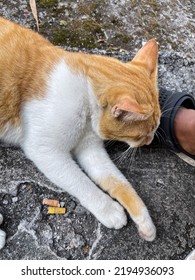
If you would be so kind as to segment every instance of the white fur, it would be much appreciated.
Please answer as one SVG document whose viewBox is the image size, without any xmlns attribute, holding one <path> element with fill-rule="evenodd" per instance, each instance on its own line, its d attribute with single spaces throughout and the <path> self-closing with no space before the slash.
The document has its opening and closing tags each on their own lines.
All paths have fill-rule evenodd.
<svg viewBox="0 0 195 280">
<path fill-rule="evenodd" d="M 127 182 L 125 178 L 112 162 L 108 156 L 103 146 L 103 142 L 99 136 L 99 118 L 101 111 L 87 77 L 80 74 L 72 73 L 63 60 L 54 67 L 51 74 L 48 78 L 45 98 L 31 101 L 25 104 L 22 110 L 22 138 L 20 131 L 16 137 L 26 154 L 45 175 L 55 184 L 79 199 L 82 205 L 94 214 L 101 223 L 110 228 L 118 229 L 125 225 L 127 221 L 124 210 L 121 205 L 106 194 L 97 187 L 94 182 L 98 183 L 99 178 L 110 176 L 116 177 L 120 180 Z M 154 238 L 154 226 L 145 207 L 146 214 L 141 217 L 138 222 L 134 219 L 138 227 L 142 229 L 142 236 L 149 240 L 152 235 Z M 12 140 L 11 133 L 7 135 L 8 140 Z M 89 177 L 81 169 L 82 167 Z M 141 226 L 142 219 L 144 224 Z"/>
<path fill-rule="evenodd" d="M 14 126 L 13 124 L 7 123 L 6 124 L 1 130 L 0 133 L 0 139 L 1 139 L 7 142 L 14 144 L 19 144 L 22 140 L 22 127 L 20 126 Z"/>
<path fill-rule="evenodd" d="M 149 214 L 147 209 L 145 208 L 143 208 L 140 216 L 133 219 L 136 224 L 138 228 L 139 233 L 142 238 L 148 241 L 153 241 L 156 235 L 156 229 Z"/>
<path fill-rule="evenodd" d="M 0 229 L 0 249 L 2 249 L 4 247 L 5 243 L 6 235 L 4 231 Z M 0 214 L 0 225 L 1 225 L 3 221 L 3 217 L 1 213 Z"/>
</svg>

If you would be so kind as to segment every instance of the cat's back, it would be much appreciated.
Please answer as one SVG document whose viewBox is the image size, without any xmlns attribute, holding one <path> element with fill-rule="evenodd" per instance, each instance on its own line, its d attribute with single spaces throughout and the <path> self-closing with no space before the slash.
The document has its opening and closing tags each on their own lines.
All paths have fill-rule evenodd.
<svg viewBox="0 0 195 280">
<path fill-rule="evenodd" d="M 4 18 L 0 17 L 0 139 L 3 131 L 8 131 L 7 126 L 14 126 L 18 127 L 20 120 L 20 115 L 22 104 L 29 100 L 41 97 L 44 95 L 44 90 L 49 73 L 54 65 L 63 55 L 63 51 L 57 48 L 46 39 L 37 33 L 27 28 L 23 27 Z"/>
<path fill-rule="evenodd" d="M 39 47 L 40 43 L 50 45 L 52 45 L 49 41 L 45 39 L 37 33 L 32 30 L 22 26 L 16 23 L 2 17 L 0 17 L 0 44 L 3 45 L 10 43 L 11 40 L 14 46 L 17 40 L 24 43 L 26 45 L 37 42 L 36 43 L 37 47 L 38 45 Z M 29 41 L 25 40 L 27 39 L 31 40 Z"/>
<path fill-rule="evenodd" d="M 54 46 L 48 40 L 44 38 L 40 35 L 32 30 L 24 27 L 16 23 L 10 21 L 4 18 L 0 17 L 0 58 L 1 66 L 3 63 L 4 70 L 5 72 L 6 68 L 6 64 L 4 64 L 5 59 L 7 63 L 7 68 L 10 68 L 10 66 L 18 64 L 24 65 L 24 63 L 28 64 L 34 62 L 39 63 L 38 58 L 44 60 L 47 56 L 48 61 L 53 60 L 52 54 L 53 52 L 53 56 L 57 56 L 58 51 L 53 51 Z M 9 63 L 12 59 L 12 63 L 10 65 Z"/>
<path fill-rule="evenodd" d="M 13 25 L 12 22 L 11 22 L 7 20 L 2 17 L 0 17 L 0 40 L 1 40 L 3 35 L 8 32 L 12 27 L 13 29 Z"/>
</svg>

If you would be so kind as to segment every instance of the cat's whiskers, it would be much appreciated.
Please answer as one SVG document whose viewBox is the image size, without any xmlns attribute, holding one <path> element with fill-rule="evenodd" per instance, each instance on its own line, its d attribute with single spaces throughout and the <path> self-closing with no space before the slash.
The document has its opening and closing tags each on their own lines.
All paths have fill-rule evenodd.
<svg viewBox="0 0 195 280">
<path fill-rule="evenodd" d="M 166 117 L 164 115 L 169 112 L 173 110 L 173 107 L 165 110 L 163 110 L 161 112 L 161 116 Z M 177 109 L 181 108 L 179 107 L 181 106 L 175 106 L 174 109 L 176 108 Z"/>
<path fill-rule="evenodd" d="M 115 157 L 114 156 L 113 161 L 115 161 L 117 165 L 121 165 L 123 163 L 128 160 L 128 168 L 129 170 L 135 158 L 135 153 L 136 155 L 137 148 L 133 148 L 129 146 L 126 150 L 118 155 L 117 153 L 117 157 Z"/>
<path fill-rule="evenodd" d="M 115 144 L 116 140 L 110 139 L 112 140 L 108 140 L 104 142 L 104 145 L 106 148 L 111 146 Z"/>
<path fill-rule="evenodd" d="M 172 95 L 170 95 L 167 99 L 165 106 L 164 106 L 161 108 L 162 112 L 164 108 L 166 105 L 166 107 L 170 105 L 172 102 Z M 173 108 L 172 106 L 171 110 Z M 169 100 L 170 100 L 170 101 L 169 102 Z"/>
<path fill-rule="evenodd" d="M 138 149 L 141 150 L 138 148 L 133 148 L 131 149 L 129 154 L 130 158 L 128 165 L 128 169 L 129 171 L 135 159 L 135 156 Z"/>
<path fill-rule="evenodd" d="M 116 154 L 117 155 L 113 157 L 113 161 L 117 164 L 120 164 L 124 158 L 124 154 L 126 151 L 122 152 L 123 153 L 119 152 Z"/>
<path fill-rule="evenodd" d="M 165 115 L 170 112 L 174 109 L 176 109 L 176 110 L 180 108 L 180 106 L 174 106 L 176 107 L 172 107 L 165 110 L 164 111 L 162 107 L 161 116 L 161 117 L 165 118 L 169 120 L 171 119 L 171 116 L 169 115 Z M 158 139 L 160 138 L 164 140 L 164 139 L 166 136 L 166 134 L 164 130 L 160 127 L 159 126 L 158 131 L 155 132 L 155 134 L 158 138 Z M 166 105 L 167 107 L 169 103 L 167 103 Z M 159 130 L 161 130 L 161 134 L 160 132 Z"/>
<path fill-rule="evenodd" d="M 168 111 L 173 109 L 173 107 L 171 107 L 167 109 L 165 109 L 165 106 L 161 108 L 161 113 L 162 115 Z M 166 108 L 168 105 L 170 104 L 166 104 Z"/>
<path fill-rule="evenodd" d="M 166 134 L 164 130 L 160 127 L 158 129 L 158 132 L 155 133 L 157 133 L 156 136 L 158 134 L 161 138 L 163 141 L 166 136 Z M 161 131 L 161 132 L 160 133 L 160 131 Z"/>
<path fill-rule="evenodd" d="M 157 138 L 160 143 L 161 141 L 159 140 L 164 138 L 163 137 L 159 131 L 157 131 L 156 130 L 155 135 Z"/>
<path fill-rule="evenodd" d="M 167 101 L 171 100 L 170 101 L 171 102 L 166 102 L 166 104 L 161 109 L 162 116 L 166 113 L 172 110 L 174 109 L 172 108 L 176 108 L 179 109 L 180 106 L 176 106 L 169 108 L 165 110 L 164 109 L 165 107 L 166 105 L 166 107 L 170 105 L 172 103 L 171 99 L 172 97 L 172 96 L 171 94 Z"/>
<path fill-rule="evenodd" d="M 121 152 L 116 154 L 118 155 L 112 159 L 118 164 L 122 164 L 121 163 L 126 160 L 128 153 L 129 155 L 129 150 L 130 152 L 132 148 L 129 146 L 125 151 L 121 153 Z"/>
</svg>

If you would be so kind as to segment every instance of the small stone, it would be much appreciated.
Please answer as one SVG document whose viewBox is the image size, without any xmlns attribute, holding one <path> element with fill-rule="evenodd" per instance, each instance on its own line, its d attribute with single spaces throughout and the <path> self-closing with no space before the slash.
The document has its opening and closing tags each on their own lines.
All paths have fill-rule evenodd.
<svg viewBox="0 0 195 280">
<path fill-rule="evenodd" d="M 164 186 L 165 185 L 162 179 L 158 179 L 157 181 L 157 185 L 163 185 Z"/>
<path fill-rule="evenodd" d="M 18 201 L 18 197 L 13 197 L 12 200 L 13 204 L 14 203 Z"/>
<path fill-rule="evenodd" d="M 6 205 L 8 205 L 9 201 L 8 203 L 8 200 L 4 199 L 6 200 L 3 200 L 3 204 Z"/>
<path fill-rule="evenodd" d="M 60 26 L 67 26 L 67 22 L 64 20 L 60 20 Z"/>
</svg>

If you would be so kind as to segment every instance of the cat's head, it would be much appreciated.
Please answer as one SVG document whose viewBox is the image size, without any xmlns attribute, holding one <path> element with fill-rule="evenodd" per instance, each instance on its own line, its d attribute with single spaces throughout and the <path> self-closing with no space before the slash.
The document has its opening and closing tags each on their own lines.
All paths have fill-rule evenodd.
<svg viewBox="0 0 195 280">
<path fill-rule="evenodd" d="M 109 67 L 113 67 L 107 74 L 109 77 L 110 83 L 106 78 L 104 87 L 101 88 L 101 95 L 100 102 L 102 109 L 99 121 L 99 133 L 103 139 L 113 139 L 127 143 L 132 147 L 136 147 L 150 144 L 154 137 L 154 134 L 160 122 L 160 110 L 158 98 L 157 76 L 158 54 L 158 46 L 155 40 L 149 40 L 137 54 L 131 62 L 124 64 L 111 63 Z"/>
</svg>

